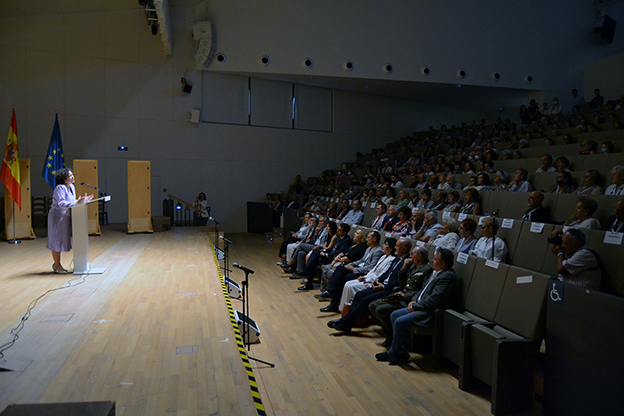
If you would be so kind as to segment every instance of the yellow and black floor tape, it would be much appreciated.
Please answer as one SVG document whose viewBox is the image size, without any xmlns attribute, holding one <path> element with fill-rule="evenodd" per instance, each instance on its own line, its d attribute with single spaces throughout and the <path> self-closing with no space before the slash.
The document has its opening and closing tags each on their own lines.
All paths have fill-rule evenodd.
<svg viewBox="0 0 624 416">
<path fill-rule="evenodd" d="M 266 412 L 261 399 L 257 383 L 247 355 L 245 347 L 242 339 L 240 330 L 236 321 L 234 312 L 223 276 L 221 268 L 219 265 L 216 252 L 213 245 L 213 253 L 218 272 L 219 277 L 229 313 L 232 326 L 234 330 L 238 349 L 246 370 L 250 387 L 256 410 L 258 415 L 265 416 Z"/>
</svg>

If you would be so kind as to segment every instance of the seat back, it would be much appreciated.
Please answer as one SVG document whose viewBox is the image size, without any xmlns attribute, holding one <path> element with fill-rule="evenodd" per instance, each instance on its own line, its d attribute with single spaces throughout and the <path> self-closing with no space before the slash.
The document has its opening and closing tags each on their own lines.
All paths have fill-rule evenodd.
<svg viewBox="0 0 624 416">
<path fill-rule="evenodd" d="M 573 194 L 560 194 L 557 199 L 555 207 L 553 211 L 551 211 L 551 216 L 552 220 L 561 223 L 567 220 L 570 216 L 574 214 L 574 211 L 579 199 L 579 195 Z"/>
<path fill-rule="evenodd" d="M 523 215 L 528 208 L 528 202 L 529 192 L 507 192 L 507 205 L 504 211 L 501 211 L 500 216 L 506 218 L 521 219 Z"/>
<path fill-rule="evenodd" d="M 540 343 L 542 339 L 545 319 L 545 305 L 547 286 L 549 276 L 519 267 L 511 266 L 507 275 L 494 321 L 498 325 L 523 337 Z"/>
<path fill-rule="evenodd" d="M 595 154 L 593 155 L 587 155 L 583 162 L 582 170 L 586 171 L 590 169 L 595 169 L 601 172 L 612 169 L 611 167 L 607 167 L 607 161 L 610 154 Z M 581 170 L 577 168 L 576 170 Z M 603 180 L 606 178 L 602 178 Z"/>
<path fill-rule="evenodd" d="M 460 263 L 457 259 L 459 253 L 455 253 L 455 260 L 453 268 L 458 276 L 462 283 L 461 289 L 462 291 L 462 306 L 463 308 L 468 291 L 470 287 L 476 264 L 477 258 L 474 256 L 468 256 L 467 262 L 466 264 Z"/>
<path fill-rule="evenodd" d="M 508 249 L 508 253 L 506 261 L 507 263 L 511 262 L 515 253 L 517 246 L 520 233 L 522 226 L 522 222 L 518 220 L 513 220 L 512 228 L 503 228 L 503 223 L 504 219 L 499 218 L 498 221 L 499 225 L 499 229 L 496 235 L 497 238 L 501 238 L 505 243 Z"/>
<path fill-rule="evenodd" d="M 523 222 L 521 228 L 516 249 L 511 262 L 515 266 L 540 271 L 545 258 L 548 254 L 550 247 L 547 241 L 554 228 L 554 224 L 545 224 L 540 233 L 531 231 L 532 222 Z"/>
<path fill-rule="evenodd" d="M 502 263 L 497 263 L 498 267 L 494 268 L 490 266 L 486 266 L 486 259 L 477 258 L 475 262 L 475 267 L 472 279 L 465 298 L 464 307 L 466 310 L 478 316 L 488 320 L 493 320 L 496 314 L 501 294 L 505 281 L 506 276 L 510 266 Z"/>
<path fill-rule="evenodd" d="M 507 192 L 492 192 L 488 200 L 488 204 L 487 209 L 491 213 L 498 211 L 500 216 L 505 216 L 503 213 L 506 211 L 509 193 Z"/>
</svg>

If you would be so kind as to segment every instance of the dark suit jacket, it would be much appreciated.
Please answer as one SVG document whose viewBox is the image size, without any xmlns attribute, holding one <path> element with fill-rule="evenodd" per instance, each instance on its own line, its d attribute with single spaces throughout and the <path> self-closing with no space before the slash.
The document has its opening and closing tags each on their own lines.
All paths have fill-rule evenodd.
<svg viewBox="0 0 624 416">
<path fill-rule="evenodd" d="M 549 223 L 551 222 L 551 218 L 550 214 L 548 210 L 542 206 L 540 206 L 532 212 L 530 214 L 530 216 L 529 221 L 533 222 L 544 223 Z M 524 215 L 529 212 L 532 210 L 530 209 L 526 211 Z"/>
<path fill-rule="evenodd" d="M 383 226 L 383 230 L 386 231 L 392 231 L 393 227 L 401 220 L 399 219 L 398 215 L 391 219 L 388 217 L 386 221 Z"/>
<path fill-rule="evenodd" d="M 616 216 L 610 216 L 607 220 L 606 225 L 604 229 L 607 231 L 612 231 L 612 227 L 616 220 L 617 220 Z M 620 222 L 620 224 L 619 222 L 615 231 L 616 232 L 624 232 L 624 221 Z"/>
<path fill-rule="evenodd" d="M 418 302 L 413 305 L 414 312 L 422 315 L 421 326 L 433 326 L 433 316 L 435 309 L 443 308 L 444 309 L 457 309 L 460 303 L 461 293 L 461 282 L 455 273 L 453 269 L 446 269 L 438 274 L 433 281 L 425 283 L 425 286 L 422 291 L 423 295 L 418 303 L 419 294 L 415 295 L 412 299 Z"/>
<path fill-rule="evenodd" d="M 404 261 L 409 256 L 405 256 L 400 258 L 397 257 L 392 263 L 386 272 L 381 275 L 378 279 L 381 284 L 390 276 L 388 283 L 384 285 L 383 292 L 393 292 L 394 288 L 399 285 L 399 276 L 403 266 Z"/>
<path fill-rule="evenodd" d="M 346 235 L 343 239 L 339 241 L 330 249 L 326 252 L 327 258 L 331 262 L 339 253 L 343 253 L 347 252 L 349 248 L 352 244 L 352 240 L 350 236 Z"/>
</svg>

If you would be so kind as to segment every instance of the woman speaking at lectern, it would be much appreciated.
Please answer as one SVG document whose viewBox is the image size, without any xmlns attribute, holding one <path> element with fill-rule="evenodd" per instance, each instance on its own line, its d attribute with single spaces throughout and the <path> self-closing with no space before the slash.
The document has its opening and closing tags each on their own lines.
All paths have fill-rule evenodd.
<svg viewBox="0 0 624 416">
<path fill-rule="evenodd" d="M 46 247 L 51 250 L 54 261 L 52 268 L 55 273 L 62 274 L 66 274 L 67 270 L 61 265 L 61 252 L 67 252 L 71 250 L 71 207 L 77 204 L 87 202 L 93 199 L 93 195 L 86 195 L 76 198 L 76 193 L 74 185 L 74 176 L 72 171 L 66 168 L 62 168 L 57 171 L 55 175 L 55 180 L 56 186 L 54 190 L 52 204 L 48 216 L 48 237 Z"/>
</svg>

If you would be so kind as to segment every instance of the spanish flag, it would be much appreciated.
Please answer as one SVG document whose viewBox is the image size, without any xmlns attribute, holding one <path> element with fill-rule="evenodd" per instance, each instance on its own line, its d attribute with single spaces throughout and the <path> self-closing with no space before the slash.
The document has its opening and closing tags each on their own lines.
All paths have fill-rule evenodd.
<svg viewBox="0 0 624 416">
<path fill-rule="evenodd" d="M 6 188 L 9 192 L 13 200 L 18 206 L 21 212 L 21 197 L 20 180 L 19 153 L 17 139 L 17 128 L 15 110 L 13 109 L 11 125 L 10 126 L 8 138 L 1 169 L 0 172 L 0 179 L 4 184 Z"/>
</svg>

